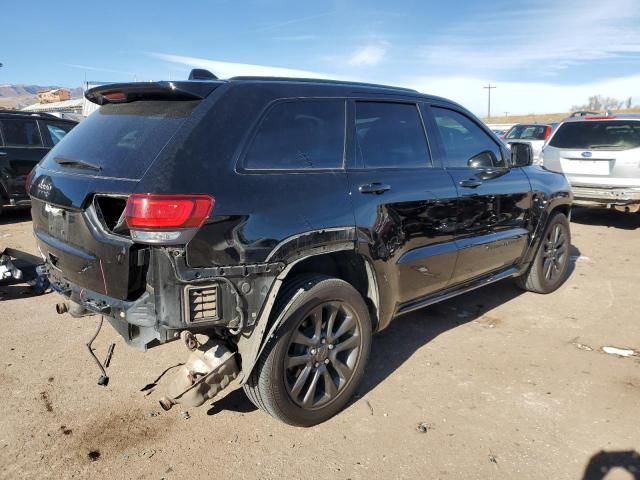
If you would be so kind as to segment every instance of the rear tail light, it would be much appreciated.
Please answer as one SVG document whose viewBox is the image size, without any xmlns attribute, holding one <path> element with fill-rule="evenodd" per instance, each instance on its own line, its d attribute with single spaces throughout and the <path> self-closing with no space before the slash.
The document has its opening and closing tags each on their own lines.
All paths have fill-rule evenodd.
<svg viewBox="0 0 640 480">
<path fill-rule="evenodd" d="M 214 197 L 207 195 L 171 195 L 149 194 L 133 194 L 128 197 L 125 213 L 125 220 L 131 232 L 132 239 L 147 243 L 185 243 L 193 236 L 193 231 L 202 226 L 209 216 L 215 204 Z"/>
<path fill-rule="evenodd" d="M 122 103 L 127 101 L 127 96 L 125 92 L 121 91 L 113 91 L 109 92 L 106 92 L 102 94 L 103 97 L 111 103 Z"/>
<path fill-rule="evenodd" d="M 25 183 L 25 189 L 27 193 L 28 194 L 29 194 L 31 183 L 32 182 L 35 171 L 35 166 L 29 173 L 26 178 Z"/>
<path fill-rule="evenodd" d="M 544 141 L 546 141 L 550 138 L 552 131 L 552 130 L 551 126 L 546 126 L 544 134 Z"/>
</svg>

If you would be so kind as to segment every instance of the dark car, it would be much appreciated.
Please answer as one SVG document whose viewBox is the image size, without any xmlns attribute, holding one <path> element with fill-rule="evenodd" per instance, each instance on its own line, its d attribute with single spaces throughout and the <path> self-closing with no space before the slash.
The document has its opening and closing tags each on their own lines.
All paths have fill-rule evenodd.
<svg viewBox="0 0 640 480">
<path fill-rule="evenodd" d="M 11 110 L 0 110 L 0 214 L 4 206 L 29 206 L 29 198 L 25 188 L 26 178 L 36 164 L 44 157 L 46 153 L 62 139 L 78 122 L 63 120 L 49 114 L 34 114 Z"/>
<path fill-rule="evenodd" d="M 364 372 L 373 333 L 386 328 L 394 317 L 511 276 L 525 289 L 545 294 L 561 286 L 568 273 L 571 191 L 563 175 L 531 165 L 531 148 L 525 144 L 513 144 L 510 152 L 476 117 L 454 102 L 405 89 L 357 83 L 315 80 L 239 77 L 226 80 L 157 82 L 108 85 L 89 90 L 86 97 L 103 106 L 84 121 L 39 164 L 30 185 L 34 231 L 53 286 L 67 300 L 57 308 L 78 315 L 103 314 L 130 345 L 144 349 L 182 337 L 192 353 L 161 402 L 165 409 L 174 404 L 200 405 L 237 377 L 254 404 L 289 424 L 309 426 L 328 419 L 347 404 Z"/>
</svg>

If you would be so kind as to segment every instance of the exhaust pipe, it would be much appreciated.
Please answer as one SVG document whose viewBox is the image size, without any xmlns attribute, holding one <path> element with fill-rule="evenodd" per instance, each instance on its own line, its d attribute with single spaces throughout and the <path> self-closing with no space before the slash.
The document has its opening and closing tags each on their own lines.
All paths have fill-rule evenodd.
<svg viewBox="0 0 640 480">
<path fill-rule="evenodd" d="M 92 313 L 77 303 L 75 302 L 65 302 L 58 302 L 55 307 L 57 313 L 61 315 L 67 313 L 76 318 L 89 315 L 93 315 L 93 311 Z"/>
<path fill-rule="evenodd" d="M 631 204 L 627 205 L 614 205 L 613 208 L 618 211 L 626 213 L 636 213 L 640 211 L 640 204 Z"/>
</svg>

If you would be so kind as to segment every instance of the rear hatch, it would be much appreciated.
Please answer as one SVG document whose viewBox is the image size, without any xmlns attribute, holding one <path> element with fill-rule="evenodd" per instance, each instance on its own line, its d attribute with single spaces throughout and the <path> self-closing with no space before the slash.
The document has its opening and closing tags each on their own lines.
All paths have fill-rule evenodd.
<svg viewBox="0 0 640 480">
<path fill-rule="evenodd" d="M 126 84 L 102 87 L 87 92 L 87 97 L 103 105 L 56 145 L 37 167 L 29 191 L 32 198 L 32 212 L 34 231 L 42 254 L 48 261 L 52 275 L 86 289 L 122 300 L 134 300 L 140 293 L 145 260 L 143 248 L 133 244 L 123 219 L 127 196 L 135 191 L 139 181 L 171 139 L 185 123 L 202 99 L 220 83 L 213 82 L 175 82 L 171 84 Z M 181 88 L 175 84 L 188 84 Z M 111 103 L 109 96 L 117 103 Z"/>
<path fill-rule="evenodd" d="M 566 175 L 572 185 L 604 187 L 604 188 L 627 187 L 640 187 L 640 120 L 605 119 L 600 118 L 596 120 L 587 120 L 562 123 L 545 148 L 543 155 L 545 167 L 551 170 L 562 172 Z"/>
</svg>

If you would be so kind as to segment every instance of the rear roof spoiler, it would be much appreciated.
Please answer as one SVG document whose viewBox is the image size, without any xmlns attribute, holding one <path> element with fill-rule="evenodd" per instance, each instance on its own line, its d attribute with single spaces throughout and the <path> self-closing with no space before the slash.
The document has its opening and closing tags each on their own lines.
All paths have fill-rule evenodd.
<svg viewBox="0 0 640 480">
<path fill-rule="evenodd" d="M 161 81 L 159 82 L 144 82 L 109 84 L 99 86 L 87 90 L 84 95 L 87 100 L 99 105 L 114 103 L 126 103 L 141 100 L 194 100 L 203 99 L 225 81 Z"/>
</svg>

